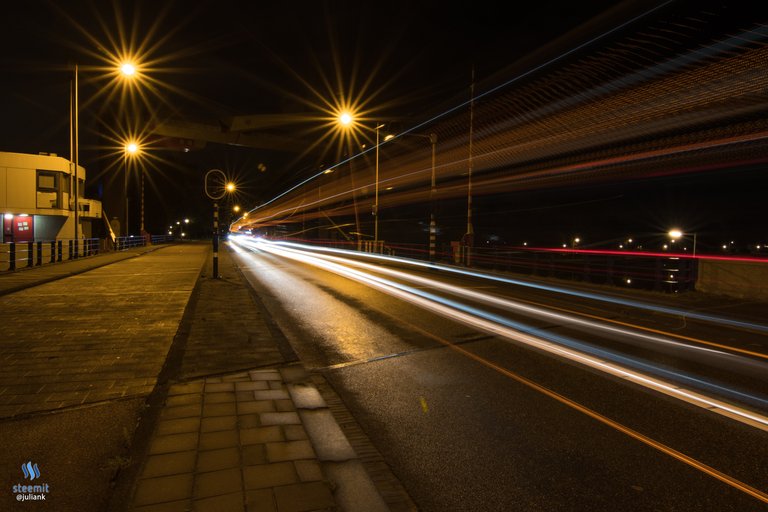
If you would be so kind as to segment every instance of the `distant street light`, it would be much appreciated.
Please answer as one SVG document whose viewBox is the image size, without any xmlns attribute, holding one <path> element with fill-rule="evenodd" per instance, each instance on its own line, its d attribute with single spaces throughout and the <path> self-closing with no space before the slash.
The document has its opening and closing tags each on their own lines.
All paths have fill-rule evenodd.
<svg viewBox="0 0 768 512">
<path fill-rule="evenodd" d="M 129 236 L 129 213 L 128 190 L 128 175 L 129 177 L 128 167 L 129 159 L 133 158 L 140 150 L 139 144 L 133 141 L 129 141 L 125 143 L 124 152 L 124 194 L 125 210 L 124 208 L 125 216 L 125 230 L 124 235 Z M 142 216 L 142 228 L 143 226 L 143 214 Z M 143 203 L 142 205 L 142 215 L 143 213 Z"/>
<path fill-rule="evenodd" d="M 387 134 L 382 142 L 380 139 L 380 129 L 386 126 L 377 122 L 374 129 L 376 134 L 375 149 L 375 198 L 372 212 L 374 217 L 374 246 L 377 253 L 379 245 L 378 242 L 379 238 L 378 234 L 379 200 L 379 148 L 381 143 L 391 140 L 395 136 Z M 355 124 L 355 120 L 352 114 L 348 112 L 343 112 L 338 116 L 337 123 L 343 127 L 351 127 Z"/>
<path fill-rule="evenodd" d="M 674 241 L 681 238 L 685 235 L 680 229 L 673 229 L 668 232 L 669 237 Z M 692 257 L 696 258 L 697 237 L 697 233 L 692 233 L 693 239 Z"/>
</svg>

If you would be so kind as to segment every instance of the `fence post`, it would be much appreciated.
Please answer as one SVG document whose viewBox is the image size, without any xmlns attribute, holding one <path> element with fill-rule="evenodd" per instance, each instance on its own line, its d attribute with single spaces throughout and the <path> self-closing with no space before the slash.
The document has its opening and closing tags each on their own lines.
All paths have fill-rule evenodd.
<svg viewBox="0 0 768 512">
<path fill-rule="evenodd" d="M 38 241 L 37 244 L 37 261 L 36 265 L 41 267 L 42 263 L 42 241 Z"/>
<path fill-rule="evenodd" d="M 78 258 L 79 256 L 79 252 L 78 254 L 79 249 L 78 245 L 78 241 L 76 238 L 74 241 L 74 258 Z"/>
<path fill-rule="evenodd" d="M 69 240 L 68 243 L 68 252 L 69 258 L 67 259 L 72 260 L 73 258 L 73 240 Z"/>
<path fill-rule="evenodd" d="M 32 267 L 34 262 L 33 263 L 34 249 L 34 243 L 30 241 L 30 242 L 27 243 L 27 265 L 28 267 Z"/>
<path fill-rule="evenodd" d="M 59 240 L 57 246 L 58 246 L 57 249 L 57 258 L 58 262 L 61 262 L 62 260 L 62 248 L 63 244 L 62 240 Z"/>
<path fill-rule="evenodd" d="M 13 271 L 16 270 L 16 245 L 14 242 L 10 242 L 9 253 L 9 270 Z"/>
<path fill-rule="evenodd" d="M 55 251 L 56 242 L 51 240 L 50 245 L 51 245 L 50 250 L 50 263 L 55 263 L 56 253 L 56 249 Z"/>
</svg>

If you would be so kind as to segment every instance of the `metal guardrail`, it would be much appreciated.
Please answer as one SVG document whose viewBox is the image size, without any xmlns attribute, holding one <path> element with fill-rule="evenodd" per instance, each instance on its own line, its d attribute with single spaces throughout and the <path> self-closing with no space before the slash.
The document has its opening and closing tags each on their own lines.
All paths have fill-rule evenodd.
<svg viewBox="0 0 768 512">
<path fill-rule="evenodd" d="M 175 237 L 168 235 L 154 235 L 145 237 L 138 236 L 116 237 L 113 245 L 108 239 L 91 238 L 81 239 L 62 239 L 27 242 L 16 242 L 0 243 L 0 272 L 12 271 L 96 255 L 113 250 L 120 251 L 143 246 L 175 242 Z"/>
<path fill-rule="evenodd" d="M 0 244 L 0 271 L 14 271 L 19 269 L 32 267 L 95 255 L 100 253 L 102 249 L 100 239 L 96 238 L 79 239 L 65 239 L 42 241 L 18 242 L 12 242 Z"/>
</svg>

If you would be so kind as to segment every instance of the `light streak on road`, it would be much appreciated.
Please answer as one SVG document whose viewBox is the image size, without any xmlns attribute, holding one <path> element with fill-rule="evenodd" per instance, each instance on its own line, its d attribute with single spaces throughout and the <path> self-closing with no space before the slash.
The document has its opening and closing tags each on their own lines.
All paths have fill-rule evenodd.
<svg viewBox="0 0 768 512">
<path fill-rule="evenodd" d="M 734 319 L 720 316 L 646 303 L 613 295 L 604 295 L 576 290 L 568 288 L 525 281 L 504 276 L 457 267 L 403 258 L 324 247 L 311 246 L 286 242 L 272 242 L 281 246 L 292 247 L 308 251 L 327 252 L 375 260 L 385 261 L 402 265 L 407 265 L 446 272 L 508 284 L 536 289 L 614 304 L 619 304 L 639 309 L 651 311 L 698 320 L 719 325 L 741 328 L 768 334 L 768 325 Z"/>
<path fill-rule="evenodd" d="M 768 432 L 768 417 L 723 401 L 626 367 L 615 362 L 606 360 L 609 353 L 605 351 L 599 352 L 602 357 L 582 352 L 586 345 L 578 344 L 579 350 L 563 345 L 565 341 L 572 345 L 574 341 L 560 336 L 548 336 L 551 340 L 542 339 L 547 334 L 537 330 L 533 336 L 531 328 L 496 315 L 443 298 L 407 285 L 352 268 L 346 259 L 343 264 L 287 244 L 258 241 L 243 237 L 231 237 L 232 242 L 256 250 L 260 250 L 315 266 L 362 283 L 441 315 L 504 338 L 516 341 L 648 388 L 665 394 Z M 703 351 L 717 352 L 710 349 L 696 347 Z M 750 397 L 754 400 L 764 402 L 760 397 Z M 381 273 L 383 268 L 377 267 L 376 272 Z M 676 373 L 677 378 L 687 377 Z M 733 394 L 745 395 L 734 390 Z M 623 357 L 623 363 L 629 361 Z M 430 281 L 430 286 L 437 284 Z"/>
</svg>

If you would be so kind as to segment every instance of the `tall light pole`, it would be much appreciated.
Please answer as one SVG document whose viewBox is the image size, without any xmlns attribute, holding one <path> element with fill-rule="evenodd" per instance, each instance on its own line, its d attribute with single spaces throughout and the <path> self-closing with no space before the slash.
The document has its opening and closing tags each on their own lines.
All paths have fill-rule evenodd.
<svg viewBox="0 0 768 512">
<path fill-rule="evenodd" d="M 385 124 L 377 122 L 374 129 L 376 134 L 375 145 L 375 195 L 374 204 L 372 209 L 372 213 L 374 217 L 374 250 L 378 252 L 379 243 L 378 228 L 379 206 L 379 164 L 380 160 L 379 155 L 380 153 L 379 148 L 381 143 L 388 141 L 394 137 L 393 135 L 386 135 L 383 141 L 380 140 L 380 129 L 385 127 Z M 356 123 L 352 114 L 348 112 L 341 112 L 337 120 L 342 127 L 349 127 Z"/>
<path fill-rule="evenodd" d="M 226 176 L 220 169 L 212 169 L 207 172 L 204 178 L 204 189 L 207 196 L 213 200 L 213 234 L 212 238 L 213 254 L 213 278 L 216 279 L 220 278 L 218 270 L 219 223 L 218 208 L 218 201 L 224 197 L 226 193 L 233 193 L 236 189 L 235 184 L 227 181 Z"/>
<path fill-rule="evenodd" d="M 374 221 L 374 246 L 377 253 L 378 251 L 378 237 L 379 189 L 379 148 L 380 142 L 379 138 L 380 130 L 385 125 L 377 123 L 375 127 L 376 135 L 375 158 L 375 200 L 373 209 Z"/>
<path fill-rule="evenodd" d="M 79 69 L 77 64 L 74 65 L 74 78 L 72 96 L 71 100 L 73 105 L 72 110 L 72 133 L 70 137 L 72 145 L 72 152 L 71 159 L 74 163 L 74 183 L 72 189 L 74 192 L 74 199 L 73 203 L 74 207 L 74 257 L 78 258 L 79 220 L 79 207 L 78 203 L 79 187 L 78 175 L 79 161 L 79 95 L 78 79 Z"/>
<path fill-rule="evenodd" d="M 123 169 L 123 191 L 125 203 L 125 236 L 128 236 L 129 232 L 128 227 L 128 163 L 129 159 L 138 154 L 140 148 L 136 142 L 127 142 L 125 145 L 125 159 Z M 142 230 L 143 228 L 144 220 L 142 217 Z"/>
<path fill-rule="evenodd" d="M 78 202 L 79 188 L 78 170 L 79 164 L 79 65 L 75 63 L 73 71 L 74 76 L 73 85 L 71 93 L 71 122 L 70 126 L 71 160 L 74 165 L 73 180 L 74 181 L 72 189 L 74 198 L 73 202 L 74 210 L 74 253 L 76 258 L 78 253 L 79 223 L 79 206 Z M 136 66 L 131 62 L 125 62 L 120 65 L 118 72 L 123 76 L 127 78 L 133 78 L 137 71 Z M 127 231 L 127 198 L 126 200 L 126 235 Z M 126 178 L 125 190 L 127 195 L 127 173 Z"/>
<path fill-rule="evenodd" d="M 684 236 L 685 232 L 684 234 L 680 229 L 673 229 L 668 232 L 668 235 L 672 240 L 676 240 Z M 692 257 L 694 258 L 696 257 L 697 239 L 697 233 L 692 233 L 693 239 Z"/>
</svg>

